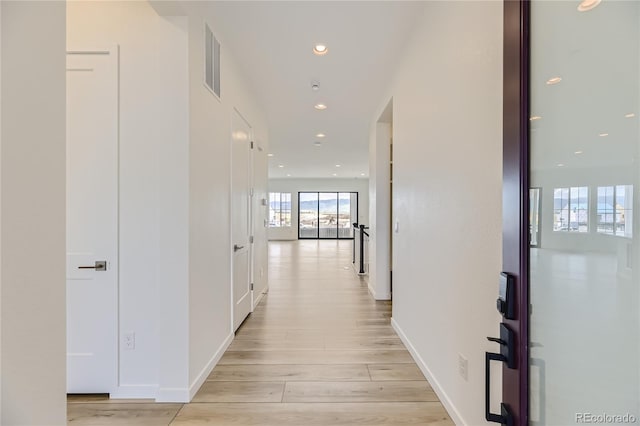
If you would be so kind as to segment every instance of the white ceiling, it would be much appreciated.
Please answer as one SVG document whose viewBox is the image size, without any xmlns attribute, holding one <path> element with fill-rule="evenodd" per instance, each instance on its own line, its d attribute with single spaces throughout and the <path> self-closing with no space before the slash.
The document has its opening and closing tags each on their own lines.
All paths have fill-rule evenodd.
<svg viewBox="0 0 640 426">
<path fill-rule="evenodd" d="M 286 177 L 313 177 L 332 178 L 334 173 L 340 178 L 368 176 L 368 149 L 369 127 L 376 109 L 380 107 L 402 49 L 424 7 L 424 2 L 380 1 L 288 1 L 226 2 L 210 1 L 204 7 L 224 44 L 223 50 L 231 53 L 265 111 L 269 124 L 269 151 L 274 155 L 269 160 L 269 176 L 273 178 Z M 311 52 L 317 42 L 325 43 L 330 49 L 325 56 L 317 56 Z M 327 104 L 329 109 L 317 112 L 313 105 L 319 102 Z M 311 90 L 311 81 L 320 82 L 320 91 Z M 325 139 L 315 138 L 316 133 L 326 133 Z M 313 145 L 318 139 L 322 142 L 321 148 Z"/>
</svg>

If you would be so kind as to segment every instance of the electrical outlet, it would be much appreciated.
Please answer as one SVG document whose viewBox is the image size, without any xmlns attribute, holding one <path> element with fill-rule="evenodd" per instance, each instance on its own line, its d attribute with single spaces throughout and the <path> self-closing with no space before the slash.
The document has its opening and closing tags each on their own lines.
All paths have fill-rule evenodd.
<svg viewBox="0 0 640 426">
<path fill-rule="evenodd" d="M 135 333 L 133 332 L 126 332 L 128 333 L 124 333 L 123 337 L 124 349 L 129 350 L 134 350 L 135 348 Z"/>
<path fill-rule="evenodd" d="M 468 381 L 468 359 L 461 354 L 458 354 L 458 367 L 459 375 L 466 381 Z"/>
</svg>

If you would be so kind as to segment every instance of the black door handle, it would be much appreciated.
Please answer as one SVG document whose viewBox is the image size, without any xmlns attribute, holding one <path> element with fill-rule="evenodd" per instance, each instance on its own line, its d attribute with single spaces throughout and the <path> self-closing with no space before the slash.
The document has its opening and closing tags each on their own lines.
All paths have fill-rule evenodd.
<svg viewBox="0 0 640 426">
<path fill-rule="evenodd" d="M 486 352 L 485 355 L 485 417 L 487 421 L 499 423 L 508 426 L 513 426 L 513 418 L 507 406 L 503 403 L 501 403 L 501 414 L 495 414 L 490 412 L 490 391 L 491 387 L 490 382 L 490 363 L 492 360 L 506 362 L 507 360 L 504 355 L 496 353 Z"/>
<path fill-rule="evenodd" d="M 508 426 L 513 426 L 513 417 L 508 407 L 503 403 L 501 403 L 501 414 L 495 414 L 490 412 L 490 392 L 491 388 L 490 381 L 490 365 L 491 361 L 498 361 L 503 362 L 511 369 L 516 368 L 515 347 L 515 336 L 509 327 L 505 323 L 500 323 L 500 338 L 488 337 L 486 339 L 500 344 L 500 353 L 485 352 L 485 417 L 487 421 L 499 423 Z"/>
</svg>

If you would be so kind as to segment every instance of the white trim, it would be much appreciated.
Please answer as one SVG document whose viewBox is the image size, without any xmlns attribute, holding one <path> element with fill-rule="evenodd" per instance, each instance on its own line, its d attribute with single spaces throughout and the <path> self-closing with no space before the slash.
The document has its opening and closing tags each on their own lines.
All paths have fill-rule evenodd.
<svg viewBox="0 0 640 426">
<path fill-rule="evenodd" d="M 392 298 L 390 293 L 383 293 L 382 295 L 378 295 L 376 291 L 369 281 L 368 285 L 368 289 L 370 293 L 374 299 L 380 301 L 391 300 Z"/>
<path fill-rule="evenodd" d="M 268 287 L 266 287 L 263 291 L 258 294 L 254 301 L 254 303 L 252 311 L 256 308 L 264 296 L 267 291 Z M 255 292 L 254 293 L 255 295 Z"/>
<path fill-rule="evenodd" d="M 156 398 L 155 402 L 161 402 L 184 403 L 189 403 L 190 401 L 188 388 L 159 388 L 157 392 Z"/>
<path fill-rule="evenodd" d="M 234 130 L 233 115 L 233 111 L 228 115 L 229 121 L 229 128 L 231 132 L 227 134 L 229 151 L 228 152 L 229 172 L 227 205 L 229 218 L 228 248 L 229 256 L 229 267 L 230 313 L 230 333 L 235 334 L 234 319 L 235 312 L 234 293 L 234 267 L 233 236 L 233 152 L 233 135 Z"/>
<path fill-rule="evenodd" d="M 225 352 L 233 341 L 235 336 L 234 333 L 230 333 L 222 344 L 207 364 L 202 370 L 196 378 L 191 385 L 189 389 L 189 402 L 191 401 L 200 388 L 204 383 L 209 375 L 220 360 Z"/>
<path fill-rule="evenodd" d="M 455 424 L 458 425 L 466 425 L 470 424 L 464 420 L 451 399 L 446 393 L 439 382 L 435 377 L 424 361 L 394 318 L 391 318 L 391 325 L 407 348 L 416 363 L 426 378 Z"/>
<path fill-rule="evenodd" d="M 110 393 L 110 399 L 154 399 L 157 397 L 158 389 L 158 385 L 120 385 L 114 392 Z"/>
<path fill-rule="evenodd" d="M 375 289 L 372 286 L 370 282 L 368 282 L 368 288 L 369 292 L 375 300 L 377 300 L 376 293 Z"/>
</svg>

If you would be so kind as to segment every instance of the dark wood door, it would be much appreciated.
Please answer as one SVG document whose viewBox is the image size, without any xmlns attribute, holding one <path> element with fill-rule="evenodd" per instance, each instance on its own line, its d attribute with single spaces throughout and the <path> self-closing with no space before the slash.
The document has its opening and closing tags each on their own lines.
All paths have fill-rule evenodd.
<svg viewBox="0 0 640 426">
<path fill-rule="evenodd" d="M 506 0 L 504 6 L 503 133 L 503 271 L 515 277 L 515 319 L 503 319 L 504 323 L 512 330 L 515 338 L 516 363 L 514 369 L 503 365 L 503 402 L 512 414 L 514 425 L 526 425 L 528 421 L 528 316 L 529 297 L 528 290 L 529 232 L 528 225 L 529 151 L 528 125 L 529 109 L 529 1 Z"/>
</svg>

